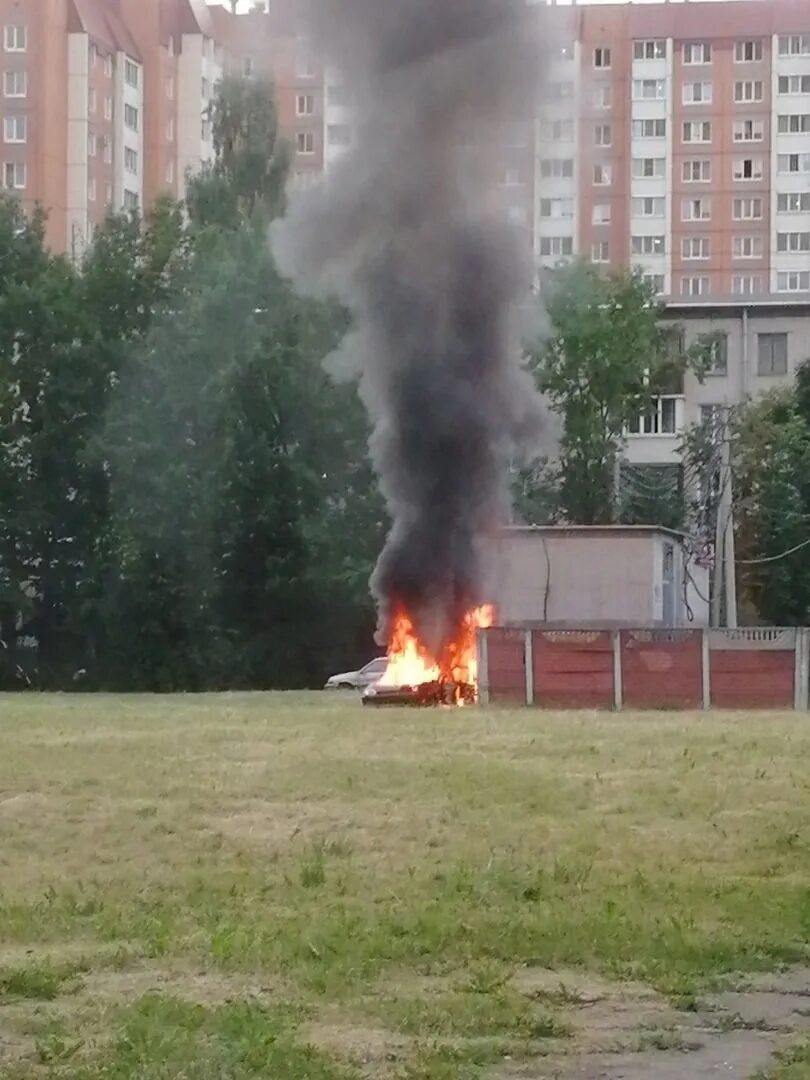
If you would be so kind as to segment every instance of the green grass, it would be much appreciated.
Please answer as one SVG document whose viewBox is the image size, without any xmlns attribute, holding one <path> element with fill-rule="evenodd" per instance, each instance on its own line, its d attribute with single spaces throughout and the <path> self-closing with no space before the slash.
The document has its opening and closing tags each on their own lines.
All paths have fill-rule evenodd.
<svg viewBox="0 0 810 1080">
<path fill-rule="evenodd" d="M 566 1017 L 577 1001 L 572 990 L 520 993 L 512 978 L 531 968 L 572 969 L 611 980 L 641 981 L 686 1004 L 724 974 L 808 961 L 810 932 L 810 840 L 806 828 L 810 791 L 810 724 L 796 715 L 558 714 L 515 710 L 372 711 L 345 697 L 301 694 L 180 697 L 4 697 L 0 702 L 0 1001 L 16 1000 L 11 1034 L 17 1040 L 20 1076 L 81 1080 L 262 1075 L 255 1061 L 289 1060 L 280 1080 L 382 1074 L 406 1080 L 475 1076 L 494 1058 L 541 1052 L 543 1043 L 575 1045 Z M 45 1029 L 24 1016 L 25 1001 L 50 1008 Z"/>
<path fill-rule="evenodd" d="M 779 1063 L 773 1068 L 760 1076 L 758 1080 L 808 1080 L 810 1076 L 810 1042 L 806 1042 L 801 1046 L 796 1048 L 791 1051 L 780 1056 Z"/>
</svg>

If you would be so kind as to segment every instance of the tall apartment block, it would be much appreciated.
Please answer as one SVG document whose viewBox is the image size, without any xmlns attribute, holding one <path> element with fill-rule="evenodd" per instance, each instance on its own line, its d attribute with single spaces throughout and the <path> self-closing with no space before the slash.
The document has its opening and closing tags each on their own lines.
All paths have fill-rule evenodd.
<svg viewBox="0 0 810 1080">
<path fill-rule="evenodd" d="M 79 257 L 110 207 L 118 209 L 151 204 L 161 192 L 183 195 L 186 172 L 212 157 L 213 146 L 205 117 L 206 106 L 223 70 L 222 49 L 214 41 L 210 12 L 202 0 L 0 0 L 0 65 L 3 69 L 0 102 L 2 184 L 19 194 L 27 208 L 40 201 L 48 210 L 47 240 L 52 247 Z"/>
</svg>

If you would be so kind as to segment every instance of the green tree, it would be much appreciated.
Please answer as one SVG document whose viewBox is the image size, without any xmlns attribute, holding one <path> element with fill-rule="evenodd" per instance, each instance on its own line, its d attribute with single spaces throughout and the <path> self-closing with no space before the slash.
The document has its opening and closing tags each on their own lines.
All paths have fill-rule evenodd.
<svg viewBox="0 0 810 1080">
<path fill-rule="evenodd" d="M 627 431 L 649 411 L 658 395 L 679 388 L 685 369 L 695 358 L 681 348 L 678 329 L 661 324 L 662 310 L 639 273 L 603 273 L 581 260 L 558 270 L 544 299 L 552 324 L 551 336 L 535 349 L 532 356 L 539 386 L 562 421 L 563 432 L 560 444 L 560 510 L 567 520 L 585 524 L 598 524 L 613 521 L 617 511 L 613 470 Z"/>
</svg>

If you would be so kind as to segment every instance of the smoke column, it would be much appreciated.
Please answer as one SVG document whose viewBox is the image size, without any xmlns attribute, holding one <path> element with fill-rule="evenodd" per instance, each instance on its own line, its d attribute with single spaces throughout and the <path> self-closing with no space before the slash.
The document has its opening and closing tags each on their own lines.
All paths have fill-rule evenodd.
<svg viewBox="0 0 810 1080">
<path fill-rule="evenodd" d="M 360 375 L 360 391 L 375 426 L 369 447 L 393 523 L 370 584 L 379 608 L 378 641 L 387 645 L 392 617 L 407 610 L 423 645 L 441 663 L 468 610 L 486 601 L 477 538 L 508 519 L 508 466 L 511 455 L 537 438 L 542 408 L 532 380 L 521 364 L 519 315 L 529 296 L 530 268 L 526 242 L 493 203 L 499 149 L 509 128 L 531 115 L 542 58 L 535 22 L 522 0 L 312 0 L 312 35 L 327 61 L 347 77 L 359 137 L 321 185 L 295 198 L 287 217 L 273 227 L 272 241 L 280 266 L 304 291 L 336 293 L 353 312 L 355 328 L 332 363 Z"/>
</svg>

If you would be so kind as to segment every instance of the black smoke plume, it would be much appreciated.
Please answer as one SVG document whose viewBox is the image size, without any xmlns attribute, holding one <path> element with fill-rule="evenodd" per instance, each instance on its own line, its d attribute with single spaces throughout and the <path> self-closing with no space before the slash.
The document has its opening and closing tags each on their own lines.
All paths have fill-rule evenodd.
<svg viewBox="0 0 810 1080">
<path fill-rule="evenodd" d="M 496 186 L 498 157 L 511 132 L 531 116 L 542 58 L 535 22 L 522 0 L 312 0 L 312 33 L 328 62 L 345 75 L 358 137 L 322 185 L 295 198 L 287 218 L 274 227 L 273 244 L 281 265 L 304 289 L 336 292 L 353 311 L 355 328 L 333 366 L 349 363 L 360 376 L 360 390 L 374 424 L 370 448 L 393 524 L 370 584 L 379 605 L 379 641 L 387 643 L 393 615 L 407 610 L 423 645 L 442 663 L 467 611 L 486 601 L 477 540 L 508 517 L 509 458 L 537 436 L 541 406 L 530 375 L 521 364 L 519 322 L 532 284 L 526 237 L 505 221 Z"/>
</svg>

